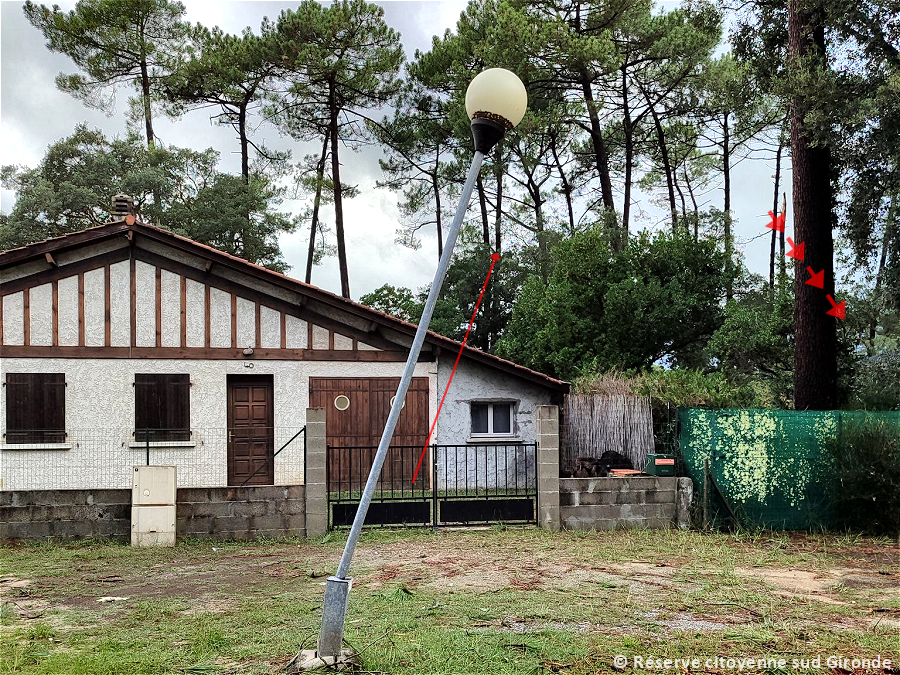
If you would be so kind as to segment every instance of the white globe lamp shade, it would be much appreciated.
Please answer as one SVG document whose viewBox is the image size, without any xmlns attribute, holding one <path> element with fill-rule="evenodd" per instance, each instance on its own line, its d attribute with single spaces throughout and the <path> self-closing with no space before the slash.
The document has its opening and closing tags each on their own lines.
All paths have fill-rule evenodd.
<svg viewBox="0 0 900 675">
<path fill-rule="evenodd" d="M 527 106 L 527 93 L 524 85 L 517 75 L 507 69 L 499 68 L 492 68 L 480 72 L 469 84 L 465 97 L 466 110 L 469 118 L 484 117 L 500 122 L 508 130 L 514 127 L 523 119 Z"/>
</svg>

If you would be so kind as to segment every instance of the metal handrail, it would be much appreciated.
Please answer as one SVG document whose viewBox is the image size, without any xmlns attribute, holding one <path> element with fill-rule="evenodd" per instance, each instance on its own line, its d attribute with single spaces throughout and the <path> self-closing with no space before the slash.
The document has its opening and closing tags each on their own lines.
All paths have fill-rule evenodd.
<svg viewBox="0 0 900 675">
<path fill-rule="evenodd" d="M 304 448 L 306 437 L 305 439 L 306 426 L 304 426 L 272 455 L 272 462 L 276 456 L 277 457 L 279 453 L 288 447 L 296 438 L 302 434 L 304 435 Z M 270 458 L 266 457 L 264 462 L 258 466 L 256 470 L 241 483 L 240 487 L 244 487 L 262 468 L 267 466 Z"/>
</svg>

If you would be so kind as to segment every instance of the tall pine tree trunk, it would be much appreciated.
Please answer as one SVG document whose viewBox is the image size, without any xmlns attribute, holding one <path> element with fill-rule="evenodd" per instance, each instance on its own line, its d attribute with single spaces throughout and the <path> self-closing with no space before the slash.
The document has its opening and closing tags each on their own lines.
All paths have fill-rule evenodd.
<svg viewBox="0 0 900 675">
<path fill-rule="evenodd" d="M 632 178 L 634 147 L 633 138 L 633 127 L 628 102 L 627 71 L 625 66 L 621 67 L 622 79 L 623 125 L 625 157 L 624 188 L 622 220 L 624 233 L 627 237 L 629 229 L 631 193 L 632 187 Z"/>
<path fill-rule="evenodd" d="M 661 121 L 653 105 L 647 97 L 648 103 L 657 136 L 664 170 L 666 179 L 673 233 L 677 232 L 678 218 L 677 207 L 672 169 Z"/>
<path fill-rule="evenodd" d="M 152 114 L 150 84 L 148 69 L 146 58 L 142 57 L 140 64 L 142 101 L 143 105 L 145 124 L 145 129 L 148 147 L 152 149 L 155 145 L 155 137 L 152 122 Z"/>
<path fill-rule="evenodd" d="M 804 102 L 796 96 L 791 100 L 791 130 L 794 234 L 797 243 L 805 243 L 805 261 L 794 261 L 795 319 L 794 389 L 794 405 L 797 410 L 818 410 L 833 409 L 837 403 L 837 354 L 835 318 L 825 313 L 830 308 L 825 295 L 834 293 L 834 259 L 832 223 L 831 151 L 827 145 L 812 146 L 804 125 L 806 109 Z M 813 58 L 818 67 L 825 67 L 825 27 L 821 18 L 821 7 L 812 7 L 802 0 L 788 0 L 789 59 L 795 62 L 802 58 Z M 819 289 L 805 283 L 808 278 L 807 265 L 816 272 L 825 269 L 825 289 Z"/>
<path fill-rule="evenodd" d="M 595 164 L 600 180 L 602 201 L 605 209 L 609 211 L 615 211 L 609 163 L 608 151 L 603 140 L 596 103 L 594 99 L 589 76 L 584 70 L 580 81 L 590 120 L 590 133 L 594 155 Z"/>
<path fill-rule="evenodd" d="M 239 136 L 241 151 L 241 173 L 245 185 L 249 185 L 249 176 L 250 172 L 249 165 L 249 145 L 246 128 L 247 116 L 247 102 L 242 102 L 239 107 L 238 116 Z"/>
<path fill-rule="evenodd" d="M 314 264 L 315 244 L 321 199 L 324 175 L 329 139 L 329 134 L 324 134 L 322 151 L 320 159 L 317 165 L 316 184 L 316 188 L 311 219 L 309 244 L 305 280 L 307 284 L 311 283 L 311 275 Z"/>
<path fill-rule="evenodd" d="M 496 145 L 494 152 L 494 164 L 495 180 L 497 185 L 494 227 L 495 231 L 494 252 L 499 254 L 501 250 L 502 239 L 501 234 L 503 194 L 503 166 L 502 141 Z"/>
<path fill-rule="evenodd" d="M 330 129 L 332 174 L 334 197 L 335 222 L 341 285 L 341 295 L 346 298 L 350 298 L 350 292 L 344 230 L 338 147 L 338 132 L 339 112 L 335 95 L 335 84 L 332 80 L 329 84 Z"/>
<path fill-rule="evenodd" d="M 880 310 L 885 304 L 880 296 L 887 258 L 888 251 L 893 234 L 897 196 L 893 194 L 885 223 L 879 262 L 876 274 L 873 296 L 875 300 L 876 306 Z M 870 356 L 874 353 L 874 342 L 877 332 L 877 327 L 880 316 L 880 311 L 873 313 L 869 326 L 869 337 L 870 345 L 867 350 Z"/>
<path fill-rule="evenodd" d="M 781 157 L 782 155 L 782 144 L 779 136 L 779 142 L 776 154 L 776 162 L 774 183 L 773 213 L 777 220 L 778 212 L 778 196 L 780 184 Z M 770 274 L 769 283 L 770 291 L 774 292 L 776 253 L 776 241 L 778 233 L 774 228 L 771 233 L 770 252 Z"/>
<path fill-rule="evenodd" d="M 558 155 L 556 147 L 556 140 L 554 136 L 551 148 L 556 167 L 560 177 L 560 186 L 565 198 L 567 208 L 569 228 L 569 232 L 570 236 L 574 234 L 575 230 L 575 226 L 574 211 L 572 201 L 572 189 Z M 626 230 L 627 228 L 627 219 L 626 221 Z"/>
<path fill-rule="evenodd" d="M 686 186 L 692 203 L 693 211 L 693 234 L 695 242 L 699 240 L 699 209 L 695 194 L 691 183 L 686 164 L 683 168 L 683 172 Z"/>
<path fill-rule="evenodd" d="M 434 171 L 431 176 L 432 180 L 432 188 L 435 202 L 436 224 L 436 229 L 438 245 L 438 258 L 441 258 L 443 251 L 443 235 L 442 228 L 441 207 L 440 188 L 438 180 L 439 165 L 440 159 L 440 150 L 438 149 L 436 153 Z"/>
<path fill-rule="evenodd" d="M 726 110 L 723 121 L 723 172 L 724 194 L 724 230 L 727 280 L 726 293 L 726 301 L 731 300 L 733 296 L 733 278 L 732 274 L 733 268 L 734 249 L 732 229 L 731 199 L 730 154 L 730 139 L 729 114 Z"/>
<path fill-rule="evenodd" d="M 487 202 L 484 185 L 481 175 L 479 174 L 476 181 L 476 185 L 479 201 L 482 225 L 482 231 L 483 241 L 486 247 L 490 247 L 491 243 L 489 220 L 487 206 Z"/>
</svg>

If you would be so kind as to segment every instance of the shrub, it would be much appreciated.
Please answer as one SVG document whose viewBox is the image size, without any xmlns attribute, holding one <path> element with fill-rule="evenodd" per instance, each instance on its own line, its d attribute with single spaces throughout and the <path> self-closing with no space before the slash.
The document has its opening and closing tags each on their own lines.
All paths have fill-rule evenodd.
<svg viewBox="0 0 900 675">
<path fill-rule="evenodd" d="M 876 410 L 900 410 L 900 351 L 885 352 L 875 357 L 865 359 L 857 365 L 851 386 L 852 392 L 850 407 L 859 409 Z"/>
<path fill-rule="evenodd" d="M 845 422 L 840 434 L 828 446 L 833 462 L 834 476 L 833 499 L 836 512 L 836 526 L 878 534 L 900 535 L 900 426 L 897 422 L 866 415 L 863 419 L 848 424 Z"/>
<path fill-rule="evenodd" d="M 769 407 L 764 404 L 764 396 L 751 385 L 736 383 L 720 372 L 708 373 L 698 369 L 669 369 L 656 368 L 641 373 L 613 371 L 602 373 L 596 371 L 577 379 L 573 385 L 573 392 L 581 394 L 618 395 L 625 394 L 650 397 L 654 406 L 729 408 Z"/>
<path fill-rule="evenodd" d="M 641 375 L 635 389 L 638 394 L 650 396 L 654 401 L 679 407 L 745 408 L 758 406 L 757 396 L 751 387 L 731 382 L 724 374 L 718 372 L 706 373 L 700 370 L 682 369 L 669 370 L 655 369 Z"/>
</svg>

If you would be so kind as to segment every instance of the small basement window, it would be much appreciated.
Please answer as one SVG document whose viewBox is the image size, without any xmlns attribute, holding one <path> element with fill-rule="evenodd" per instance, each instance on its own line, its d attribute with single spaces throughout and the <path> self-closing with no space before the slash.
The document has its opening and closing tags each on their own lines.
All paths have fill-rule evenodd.
<svg viewBox="0 0 900 675">
<path fill-rule="evenodd" d="M 65 375 L 61 373 L 7 373 L 5 386 L 6 390 L 6 423 L 5 444 L 46 443 L 61 443 L 65 441 Z"/>
<path fill-rule="evenodd" d="M 472 402 L 471 407 L 471 432 L 473 436 L 509 436 L 513 434 L 513 419 L 512 419 L 514 404 L 510 402 Z"/>
<path fill-rule="evenodd" d="M 191 437 L 190 424 L 190 377 L 186 374 L 136 374 L 134 383 L 135 391 L 135 442 L 156 442 L 189 441 Z"/>
</svg>

